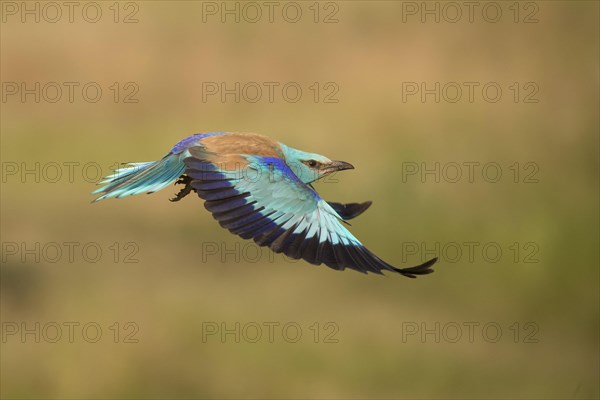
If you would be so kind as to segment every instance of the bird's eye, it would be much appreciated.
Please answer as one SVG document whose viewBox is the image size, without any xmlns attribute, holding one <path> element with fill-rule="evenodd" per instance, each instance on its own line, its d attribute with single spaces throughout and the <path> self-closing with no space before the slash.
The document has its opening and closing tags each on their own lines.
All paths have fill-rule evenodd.
<svg viewBox="0 0 600 400">
<path fill-rule="evenodd" d="M 307 162 L 308 166 L 313 167 L 315 167 L 317 164 L 318 163 L 314 160 L 310 160 Z"/>
</svg>

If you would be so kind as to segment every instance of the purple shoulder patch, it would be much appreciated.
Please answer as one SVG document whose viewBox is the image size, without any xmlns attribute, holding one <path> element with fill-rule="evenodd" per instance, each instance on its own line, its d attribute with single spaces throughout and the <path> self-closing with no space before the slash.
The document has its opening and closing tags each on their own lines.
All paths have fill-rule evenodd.
<svg viewBox="0 0 600 400">
<path fill-rule="evenodd" d="M 197 141 L 206 137 L 214 136 L 223 134 L 226 132 L 209 132 L 207 133 L 195 134 L 180 141 L 169 151 L 174 154 L 178 154 L 182 152 L 192 146 Z"/>
</svg>

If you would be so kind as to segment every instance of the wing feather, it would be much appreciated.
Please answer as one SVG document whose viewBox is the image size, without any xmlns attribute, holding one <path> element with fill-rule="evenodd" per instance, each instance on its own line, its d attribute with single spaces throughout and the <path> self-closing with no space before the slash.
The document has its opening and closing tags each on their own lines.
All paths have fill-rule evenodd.
<svg viewBox="0 0 600 400">
<path fill-rule="evenodd" d="M 412 268 L 399 269 L 388 264 L 365 248 L 342 224 L 343 219 L 350 219 L 362 213 L 370 206 L 370 202 L 345 205 L 338 203 L 327 203 L 309 186 L 300 181 L 281 158 L 268 155 L 246 155 L 236 164 L 252 170 L 252 174 L 241 173 L 237 170 L 226 169 L 215 162 L 215 153 L 209 153 L 201 148 L 191 148 L 189 157 L 185 158 L 186 174 L 192 179 L 191 185 L 205 202 L 205 206 L 219 222 L 221 226 L 245 239 L 253 239 L 259 246 L 267 246 L 276 253 L 283 253 L 293 259 L 303 259 L 312 264 L 324 264 L 335 270 L 353 269 L 363 273 L 373 273 L 380 274 L 384 271 L 396 272 L 409 277 L 426 274 L 432 272 L 431 266 L 436 259 Z M 211 146 L 216 149 L 217 138 L 213 136 Z"/>
</svg>

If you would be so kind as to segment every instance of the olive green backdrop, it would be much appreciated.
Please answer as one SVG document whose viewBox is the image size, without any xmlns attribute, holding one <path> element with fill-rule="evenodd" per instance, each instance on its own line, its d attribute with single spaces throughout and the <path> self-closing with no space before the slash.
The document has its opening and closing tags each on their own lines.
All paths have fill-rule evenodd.
<svg viewBox="0 0 600 400">
<path fill-rule="evenodd" d="M 98 2 L 102 17 L 94 23 L 96 6 L 77 3 L 70 23 L 68 9 L 38 4 L 40 21 L 22 11 L 22 3 L 2 2 L 1 49 L 2 262 L 1 273 L 1 394 L 3 398 L 591 398 L 599 397 L 598 192 L 598 2 L 478 3 L 472 11 L 461 3 L 409 2 L 253 3 L 139 1 L 130 3 Z M 351 231 L 384 260 L 398 266 L 415 264 L 440 250 L 435 274 L 414 280 L 336 271 L 273 255 L 221 229 L 194 195 L 172 204 L 173 186 L 156 194 L 90 204 L 99 169 L 105 176 L 117 162 L 148 161 L 162 157 L 175 142 L 193 133 L 217 130 L 260 132 L 297 148 L 350 162 L 356 167 L 315 186 L 326 199 L 345 202 L 373 200 L 373 207 L 352 223 Z M 221 15 L 226 6 L 240 14 Z"/>
</svg>

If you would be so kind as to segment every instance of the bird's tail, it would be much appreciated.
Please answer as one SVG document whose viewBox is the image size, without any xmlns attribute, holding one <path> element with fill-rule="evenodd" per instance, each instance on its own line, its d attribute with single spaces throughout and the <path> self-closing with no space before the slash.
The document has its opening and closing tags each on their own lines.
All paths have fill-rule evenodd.
<svg viewBox="0 0 600 400">
<path fill-rule="evenodd" d="M 149 162 L 127 163 L 125 167 L 115 170 L 113 174 L 105 177 L 99 184 L 107 184 L 92 192 L 92 194 L 102 194 L 95 201 L 113 197 L 117 198 L 144 193 L 152 193 L 164 188 L 179 178 L 185 172 L 185 165 L 178 155 L 170 153 L 159 161 Z"/>
</svg>

